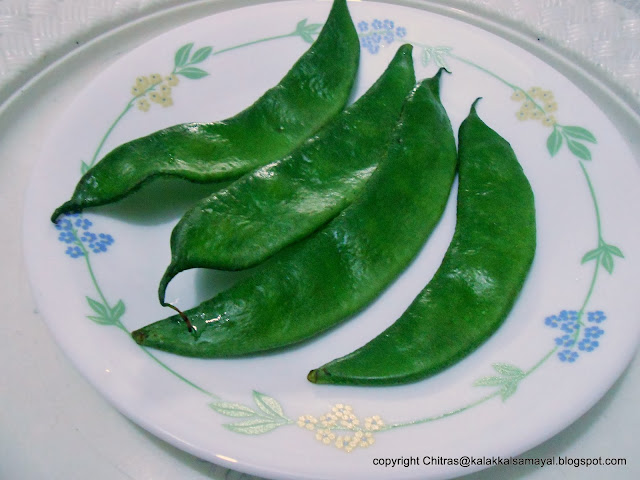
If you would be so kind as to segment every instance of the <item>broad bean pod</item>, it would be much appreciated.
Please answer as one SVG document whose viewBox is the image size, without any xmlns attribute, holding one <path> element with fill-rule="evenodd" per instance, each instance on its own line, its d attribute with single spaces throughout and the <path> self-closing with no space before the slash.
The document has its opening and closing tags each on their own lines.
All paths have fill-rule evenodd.
<svg viewBox="0 0 640 480">
<path fill-rule="evenodd" d="M 305 237 L 332 219 L 358 195 L 386 152 L 394 127 L 398 120 L 404 101 L 416 83 L 411 45 L 403 45 L 375 84 L 352 105 L 338 115 L 310 139 L 284 158 L 260 168 L 244 176 L 227 187 L 202 200 L 188 210 L 173 230 L 171 238 L 172 260 L 160 283 L 159 298 L 163 304 L 167 285 L 176 274 L 186 269 L 198 267 L 233 270 L 254 266 L 284 247 Z"/>
<path fill-rule="evenodd" d="M 364 346 L 309 373 L 308 378 L 313 383 L 357 385 L 395 385 L 414 382 L 439 372 L 463 358 L 488 339 L 505 320 L 524 284 L 534 258 L 536 246 L 536 230 L 534 196 L 529 183 L 510 145 L 478 117 L 474 103 L 470 113 L 459 129 L 459 184 L 457 204 L 457 223 L 452 241 L 439 268 L 432 279 L 404 313 L 387 329 Z"/>
<path fill-rule="evenodd" d="M 179 314 L 146 326 L 131 333 L 138 344 L 188 356 L 201 357 L 232 357 L 281 348 L 310 338 L 342 322 L 374 300 L 407 266 L 419 251 L 442 215 L 455 175 L 457 159 L 455 141 L 448 117 L 439 99 L 439 75 L 421 82 L 408 97 L 386 158 L 379 165 L 359 197 L 324 227 L 305 239 L 283 249 L 261 265 L 248 277 L 195 308 L 184 312 L 193 325 L 191 332 Z"/>
<path fill-rule="evenodd" d="M 301 143 L 344 108 L 349 98 L 358 68 L 360 51 L 359 40 L 345 0 L 335 0 L 322 30 L 315 41 L 277 85 L 267 91 L 257 101 L 234 117 L 213 123 L 191 123 L 176 125 L 126 143 L 111 151 L 81 177 L 70 200 L 56 209 L 51 218 L 54 223 L 61 214 L 79 212 L 87 208 L 108 204 L 121 199 L 157 177 L 176 177 L 201 183 L 235 179 L 257 167 L 279 159 Z"/>
</svg>

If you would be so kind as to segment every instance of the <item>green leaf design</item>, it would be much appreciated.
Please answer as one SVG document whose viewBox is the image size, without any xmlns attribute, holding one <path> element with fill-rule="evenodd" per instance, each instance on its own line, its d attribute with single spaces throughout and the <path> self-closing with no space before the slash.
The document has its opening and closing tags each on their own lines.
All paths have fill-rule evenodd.
<svg viewBox="0 0 640 480">
<path fill-rule="evenodd" d="M 503 388 L 500 391 L 500 395 L 501 397 L 503 402 L 515 393 L 517 389 L 517 382 L 510 382 L 512 383 L 505 384 Z"/>
<path fill-rule="evenodd" d="M 110 314 L 111 320 L 115 322 L 116 321 L 125 313 L 125 306 L 122 300 L 119 300 L 116 304 L 111 310 Z"/>
<path fill-rule="evenodd" d="M 589 261 L 598 259 L 602 253 L 602 251 L 600 247 L 597 248 L 586 253 L 583 257 L 581 261 L 581 265 Z"/>
<path fill-rule="evenodd" d="M 505 378 L 497 376 L 489 376 L 487 377 L 483 377 L 475 381 L 473 385 L 476 386 L 502 386 L 509 380 Z"/>
<path fill-rule="evenodd" d="M 621 258 L 625 258 L 621 250 L 617 247 L 613 245 L 606 245 L 605 247 L 607 251 L 611 253 L 613 255 L 617 256 Z"/>
<path fill-rule="evenodd" d="M 204 77 L 209 74 L 205 71 L 196 67 L 186 67 L 176 72 L 176 73 L 190 79 L 199 79 Z"/>
<path fill-rule="evenodd" d="M 213 50 L 212 47 L 208 46 L 209 47 L 203 47 L 199 49 L 194 53 L 189 62 L 189 64 L 194 64 L 199 63 L 205 60 L 206 60 Z"/>
<path fill-rule="evenodd" d="M 506 363 L 496 363 L 491 366 L 501 375 L 499 376 L 491 376 L 480 378 L 474 382 L 474 386 L 493 387 L 499 387 L 493 395 L 500 395 L 503 401 L 513 395 L 517 389 L 519 382 L 525 378 L 527 374 L 520 368 L 514 365 Z"/>
<path fill-rule="evenodd" d="M 557 128 L 554 128 L 552 133 L 549 136 L 547 140 L 547 148 L 551 156 L 555 156 L 561 147 L 563 142 L 563 135 L 559 132 Z"/>
<path fill-rule="evenodd" d="M 565 126 L 561 128 L 565 135 L 574 139 L 581 140 L 593 143 L 597 143 L 595 136 L 589 131 L 582 127 L 576 126 Z"/>
<path fill-rule="evenodd" d="M 613 256 L 608 251 L 604 251 L 601 258 L 601 262 L 603 267 L 607 270 L 609 274 L 613 274 L 614 265 Z"/>
<path fill-rule="evenodd" d="M 266 433 L 285 424 L 270 418 L 258 417 L 230 424 L 223 424 L 224 427 L 231 431 L 248 435 L 257 435 Z"/>
<path fill-rule="evenodd" d="M 95 316 L 87 315 L 87 318 L 100 325 L 112 325 L 113 323 L 108 319 L 104 317 L 100 316 Z"/>
<path fill-rule="evenodd" d="M 304 19 L 297 23 L 294 34 L 299 35 L 302 39 L 308 43 L 313 43 L 314 41 L 313 35 L 322 27 L 322 24 L 311 24 L 307 25 L 307 19 Z"/>
<path fill-rule="evenodd" d="M 423 66 L 427 66 L 432 60 L 436 66 L 445 68 L 449 70 L 445 57 L 450 54 L 451 47 L 446 47 L 442 46 L 440 47 L 423 47 L 421 54 L 421 61 Z"/>
<path fill-rule="evenodd" d="M 193 46 L 193 43 L 189 43 L 179 48 L 175 55 L 174 62 L 176 68 L 183 66 L 187 63 L 191 50 Z"/>
<path fill-rule="evenodd" d="M 212 409 L 221 414 L 230 417 L 254 417 L 257 413 L 252 409 L 242 404 L 220 401 L 209 403 L 209 405 Z"/>
<path fill-rule="evenodd" d="M 101 317 L 108 319 L 110 318 L 108 307 L 96 300 L 86 296 L 89 305 L 93 311 L 97 313 Z"/>
<path fill-rule="evenodd" d="M 84 175 L 90 168 L 90 167 L 85 161 L 81 161 L 81 174 Z"/>
<path fill-rule="evenodd" d="M 492 365 L 495 370 L 500 374 L 507 377 L 514 377 L 521 378 L 525 376 L 525 372 L 520 368 L 510 364 L 504 363 L 497 363 Z"/>
<path fill-rule="evenodd" d="M 310 34 L 306 32 L 301 32 L 300 35 L 301 38 L 306 42 L 310 44 L 314 43 L 314 39 L 311 34 Z"/>
<path fill-rule="evenodd" d="M 444 57 L 440 51 L 436 50 L 433 55 L 434 61 L 435 64 L 439 67 L 447 68 L 447 65 L 445 60 Z"/>
<path fill-rule="evenodd" d="M 271 397 L 256 391 L 253 391 L 253 397 L 254 401 L 260 410 L 270 417 L 274 417 L 286 419 L 285 415 L 280 403 Z"/>
<path fill-rule="evenodd" d="M 432 56 L 432 53 L 430 48 L 426 47 L 422 49 L 421 56 L 421 62 L 423 66 L 427 66 L 431 60 Z"/>
<path fill-rule="evenodd" d="M 566 137 L 567 143 L 568 148 L 574 155 L 583 160 L 591 160 L 591 153 L 589 149 L 585 145 L 581 143 Z"/>
</svg>

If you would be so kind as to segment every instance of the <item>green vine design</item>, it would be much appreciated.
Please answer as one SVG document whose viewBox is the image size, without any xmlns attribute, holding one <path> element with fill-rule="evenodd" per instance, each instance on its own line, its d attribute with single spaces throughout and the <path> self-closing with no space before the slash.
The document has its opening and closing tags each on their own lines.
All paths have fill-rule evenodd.
<svg viewBox="0 0 640 480">
<path fill-rule="evenodd" d="M 476 380 L 472 386 L 493 390 L 473 401 L 449 411 L 414 420 L 387 424 L 378 414 L 362 418 L 356 415 L 350 405 L 336 404 L 319 417 L 307 414 L 300 416 L 295 420 L 287 416 L 282 406 L 275 398 L 256 391 L 252 393 L 253 405 L 226 401 L 195 384 L 172 369 L 144 347 L 140 347 L 148 356 L 167 371 L 188 385 L 210 397 L 209 407 L 214 411 L 233 420 L 222 425 L 232 432 L 250 435 L 263 434 L 284 426 L 296 424 L 304 430 L 313 431 L 317 440 L 324 445 L 331 445 L 348 453 L 357 448 L 367 448 L 375 443 L 375 435 L 386 431 L 433 422 L 463 413 L 495 398 L 505 401 L 516 393 L 521 382 L 530 376 L 559 352 L 561 346 L 557 345 L 548 351 L 528 370 L 509 363 L 494 363 L 492 373 Z M 597 247 L 586 253 L 581 260 L 582 264 L 595 262 L 591 280 L 579 311 L 575 312 L 575 326 L 566 342 L 575 344 L 585 326 L 584 317 L 599 277 L 601 267 L 613 274 L 615 257 L 625 258 L 619 247 L 605 242 L 597 196 L 585 163 L 593 159 L 587 144 L 597 144 L 596 137 L 584 127 L 558 124 L 554 115 L 558 107 L 551 92 L 537 87 L 525 89 L 509 82 L 495 73 L 467 59 L 455 54 L 452 47 L 414 44 L 422 50 L 420 56 L 423 66 L 431 64 L 451 69 L 448 61 L 460 62 L 492 77 L 511 90 L 512 100 L 522 102 L 517 118 L 521 120 L 539 120 L 552 130 L 546 142 L 547 150 L 552 158 L 559 154 L 564 144 L 577 161 L 588 188 L 595 214 L 597 237 Z M 191 53 L 195 44 L 189 43 L 179 48 L 174 57 L 174 67 L 168 76 L 153 75 L 137 78 L 132 91 L 133 96 L 110 126 L 101 140 L 90 162 L 82 162 L 81 168 L 82 174 L 95 163 L 107 139 L 123 117 L 137 104 L 140 110 L 147 111 L 149 106 L 148 99 L 170 107 L 170 88 L 178 85 L 178 77 L 196 80 L 207 76 L 208 72 L 197 66 L 213 56 L 255 44 L 290 37 L 299 37 L 310 44 L 322 24 L 308 24 L 306 19 L 297 23 L 293 32 L 261 39 L 214 51 L 212 47 L 202 47 Z M 111 325 L 129 334 L 121 319 L 125 312 L 125 304 L 121 299 L 113 304 L 108 302 L 96 278 L 90 259 L 90 252 L 78 229 L 71 222 L 66 229 L 74 238 L 59 239 L 72 244 L 67 252 L 72 258 L 83 256 L 98 298 L 85 297 L 93 314 L 86 317 L 99 325 Z M 164 95 L 165 101 L 157 100 Z"/>
</svg>

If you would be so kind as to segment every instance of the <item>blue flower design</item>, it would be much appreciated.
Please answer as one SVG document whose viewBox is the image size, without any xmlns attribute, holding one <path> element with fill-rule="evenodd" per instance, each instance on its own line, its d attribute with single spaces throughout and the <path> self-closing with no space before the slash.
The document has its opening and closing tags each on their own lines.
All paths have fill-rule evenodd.
<svg viewBox="0 0 640 480">
<path fill-rule="evenodd" d="M 60 233 L 58 240 L 64 243 L 70 244 L 76 241 L 76 237 L 73 231 L 69 231 L 65 230 Z"/>
<path fill-rule="evenodd" d="M 568 334 L 567 334 L 560 337 L 556 337 L 555 340 L 556 345 L 561 346 L 570 347 L 574 345 L 575 344 L 575 340 Z"/>
<path fill-rule="evenodd" d="M 573 333 L 574 332 L 580 328 L 580 325 L 576 322 L 565 322 L 561 325 L 560 329 L 565 332 L 569 333 Z"/>
<path fill-rule="evenodd" d="M 578 312 L 574 310 L 562 310 L 559 314 L 560 319 L 565 322 L 570 323 L 572 323 L 578 321 Z"/>
<path fill-rule="evenodd" d="M 99 233 L 99 238 L 102 240 L 100 241 L 106 244 L 106 245 L 110 245 L 114 243 L 114 240 L 112 236 L 108 234 L 101 233 L 100 235 Z"/>
<path fill-rule="evenodd" d="M 584 334 L 585 338 L 591 338 L 596 339 L 600 337 L 600 336 L 604 334 L 604 330 L 596 326 L 592 326 L 585 329 Z"/>
<path fill-rule="evenodd" d="M 558 353 L 558 358 L 563 362 L 572 363 L 576 361 L 579 355 L 578 353 L 574 351 L 569 349 L 566 349 L 559 352 Z"/>
<path fill-rule="evenodd" d="M 60 231 L 58 240 L 67 244 L 75 244 L 67 248 L 65 253 L 72 258 L 78 258 L 86 255 L 89 250 L 95 253 L 99 253 L 106 252 L 109 246 L 114 243 L 114 239 L 111 235 L 103 233 L 97 234 L 89 230 L 94 223 L 78 214 L 72 214 L 61 217 L 56 223 L 56 229 Z M 86 245 L 87 249 L 82 245 Z"/>
<path fill-rule="evenodd" d="M 555 315 L 552 315 L 545 318 L 545 325 L 546 325 L 552 328 L 558 328 L 560 321 L 559 317 Z"/>
<path fill-rule="evenodd" d="M 599 311 L 595 311 L 589 312 L 588 311 L 587 318 L 589 322 L 599 323 L 603 322 L 607 318 L 603 311 L 597 310 Z"/>
<path fill-rule="evenodd" d="M 92 250 L 95 253 L 107 252 L 107 247 L 104 243 L 100 242 L 94 242 L 96 243 L 91 243 L 89 246 Z"/>
<path fill-rule="evenodd" d="M 396 27 L 394 21 L 387 19 L 383 20 L 375 19 L 370 24 L 364 21 L 358 22 L 357 27 L 360 35 L 362 48 L 367 49 L 370 53 L 375 54 L 379 52 L 382 43 L 387 44 L 393 43 L 396 39 L 406 36 L 407 32 L 404 27 Z"/>
<path fill-rule="evenodd" d="M 556 315 L 550 315 L 545 318 L 544 324 L 551 328 L 557 328 L 566 333 L 554 338 L 556 348 L 560 349 L 557 354 L 559 360 L 563 362 L 572 363 L 578 359 L 579 355 L 579 351 L 584 352 L 591 352 L 600 346 L 599 339 L 605 332 L 601 327 L 593 325 L 588 327 L 581 321 L 582 311 L 570 310 L 562 310 Z M 587 316 L 588 322 L 600 323 L 607 318 L 603 311 L 599 311 L 588 312 Z"/>
<path fill-rule="evenodd" d="M 75 220 L 74 225 L 78 228 L 85 230 L 92 226 L 92 222 L 89 220 L 85 218 L 80 217 Z"/>
<path fill-rule="evenodd" d="M 87 232 L 89 231 L 85 232 L 81 238 L 81 241 L 85 243 L 90 243 L 94 242 L 97 239 L 97 235 L 91 232 Z"/>
<path fill-rule="evenodd" d="M 84 256 L 84 253 L 82 249 L 78 246 L 70 246 L 66 249 L 65 253 L 71 257 L 72 258 L 76 258 Z"/>
<path fill-rule="evenodd" d="M 70 220 L 66 218 L 62 218 L 58 219 L 54 227 L 58 230 L 65 231 L 69 231 L 73 228 L 72 224 Z"/>
<path fill-rule="evenodd" d="M 589 338 L 585 338 L 579 342 L 578 347 L 579 349 L 583 351 L 590 352 L 592 351 L 599 346 L 599 342 L 596 340 Z"/>
<path fill-rule="evenodd" d="M 361 46 L 366 49 L 369 50 L 370 53 L 375 54 L 379 51 L 379 45 L 373 42 L 371 35 L 366 37 L 362 37 L 361 40 Z"/>
</svg>

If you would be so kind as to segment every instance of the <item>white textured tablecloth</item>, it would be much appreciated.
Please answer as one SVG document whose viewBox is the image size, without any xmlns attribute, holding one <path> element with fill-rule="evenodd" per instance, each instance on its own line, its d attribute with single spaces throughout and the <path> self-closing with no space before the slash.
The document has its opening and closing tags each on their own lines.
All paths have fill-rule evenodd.
<svg viewBox="0 0 640 480">
<path fill-rule="evenodd" d="M 493 15 L 521 23 L 537 31 L 549 41 L 556 43 L 596 64 L 618 83 L 631 92 L 640 102 L 640 2 L 633 0 L 457 0 L 451 4 L 470 6 L 488 11 Z M 14 89 L 42 66 L 74 48 L 85 40 L 114 26 L 165 7 L 189 2 L 170 0 L 0 0 L 0 91 Z"/>
<path fill-rule="evenodd" d="M 56 115 L 82 82 L 71 79 L 33 112 L 23 107 L 30 104 L 20 96 L 25 84 L 48 66 L 101 34 L 126 23 L 173 6 L 190 3 L 167 0 L 0 0 L 0 102 L 0 146 L 3 177 L 0 181 L 0 216 L 5 224 L 0 231 L 0 247 L 4 252 L 2 269 L 15 269 L 15 276 L 4 275 L 0 283 L 2 320 L 0 327 L 0 379 L 0 474 L 0 480 L 49 479 L 205 479 L 245 480 L 253 478 L 200 461 L 151 436 L 121 416 L 78 375 L 52 341 L 46 330 L 27 331 L 23 325 L 41 324 L 34 309 L 21 259 L 20 220 L 23 190 L 29 174 L 12 155 L 38 156 L 38 143 L 24 145 L 27 134 L 46 129 L 46 115 Z M 463 8 L 487 11 L 508 22 L 518 22 L 571 54 L 596 66 L 632 103 L 637 113 L 640 102 L 640 2 L 633 0 L 456 0 L 450 3 Z M 608 394 L 584 417 L 530 454 L 539 457 L 563 454 L 571 456 L 627 456 L 631 466 L 618 470 L 554 469 L 543 472 L 535 468 L 492 470 L 473 475 L 474 479 L 516 478 L 553 479 L 640 478 L 640 467 L 633 465 L 640 419 L 636 409 L 639 363 L 637 358 Z M 35 96 L 39 91 L 37 83 L 29 92 Z"/>
</svg>

